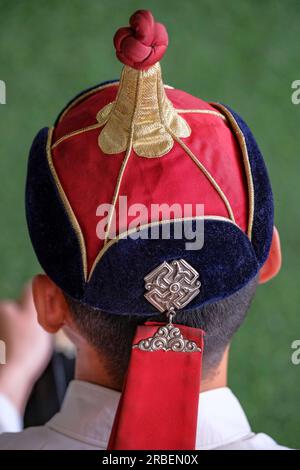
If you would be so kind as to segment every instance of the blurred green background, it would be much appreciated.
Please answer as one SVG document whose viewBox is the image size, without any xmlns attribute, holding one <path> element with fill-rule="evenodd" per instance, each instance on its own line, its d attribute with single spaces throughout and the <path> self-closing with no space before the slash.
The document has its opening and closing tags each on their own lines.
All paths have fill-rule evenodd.
<svg viewBox="0 0 300 470">
<path fill-rule="evenodd" d="M 299 55 L 300 23 L 300 2 L 272 0 L 224 1 L 202 0 L 121 1 L 113 0 L 0 0 L 0 78 L 7 83 L 7 105 L 0 105 L 0 209 L 1 213 L 0 252 L 0 296 L 16 296 L 24 282 L 39 270 L 26 230 L 23 198 L 27 155 L 33 136 L 41 127 L 52 124 L 57 114 L 67 101 L 80 91 L 104 80 L 119 77 L 121 65 L 115 58 L 111 39 L 117 28 L 126 24 L 131 12 L 141 8 L 151 9 L 158 20 L 166 24 L 170 39 L 168 52 L 162 62 L 165 82 L 208 100 L 221 101 L 230 105 L 241 114 L 252 129 L 260 145 L 268 165 L 274 191 L 276 206 L 276 223 L 281 234 L 284 261 L 280 276 L 268 285 L 260 287 L 246 322 L 234 341 L 230 366 L 230 384 L 244 406 L 254 430 L 268 433 L 283 444 L 299 448 L 300 409 L 299 405 L 300 367 L 291 364 L 291 342 L 300 338 L 299 310 L 300 298 L 299 273 L 300 168 L 299 147 L 300 107 L 291 104 L 291 82 L 300 78 Z"/>
</svg>

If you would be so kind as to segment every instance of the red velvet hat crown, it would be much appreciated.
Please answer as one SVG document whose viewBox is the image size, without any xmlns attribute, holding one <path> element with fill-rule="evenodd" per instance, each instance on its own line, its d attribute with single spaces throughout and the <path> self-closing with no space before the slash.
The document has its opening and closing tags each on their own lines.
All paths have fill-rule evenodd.
<svg viewBox="0 0 300 470">
<path fill-rule="evenodd" d="M 144 277 L 163 261 L 184 259 L 200 273 L 201 291 L 187 307 L 192 308 L 226 297 L 242 287 L 256 274 L 268 255 L 273 232 L 273 206 L 272 193 L 263 159 L 249 128 L 237 114 L 222 104 L 206 102 L 185 92 L 163 84 L 159 62 L 168 47 L 168 36 L 164 26 L 155 22 L 150 12 L 142 10 L 130 17 L 130 26 L 118 30 L 113 39 L 117 56 L 124 65 L 120 81 L 106 82 L 82 93 L 69 103 L 57 120 L 54 128 L 42 129 L 34 140 L 29 159 L 26 193 L 26 210 L 29 229 L 34 248 L 44 270 L 65 292 L 84 303 L 117 314 L 154 314 L 156 309 L 145 299 Z M 173 228 L 189 218 L 193 228 L 200 217 L 204 222 L 204 246 L 197 250 L 186 250 L 186 237 L 164 239 L 160 231 L 156 239 L 144 237 L 129 238 L 127 233 L 146 234 L 156 225 L 159 231 L 169 219 Z M 171 210 L 169 217 L 159 214 L 153 220 L 151 207 L 162 204 L 183 206 L 190 203 L 191 213 L 178 218 Z M 139 217 L 139 225 L 135 225 L 136 214 L 125 212 L 122 207 L 125 195 L 128 208 L 140 203 L 149 210 Z M 204 216 L 198 217 L 196 204 L 204 204 Z M 106 237 L 99 237 L 99 232 L 105 232 Z"/>
</svg>

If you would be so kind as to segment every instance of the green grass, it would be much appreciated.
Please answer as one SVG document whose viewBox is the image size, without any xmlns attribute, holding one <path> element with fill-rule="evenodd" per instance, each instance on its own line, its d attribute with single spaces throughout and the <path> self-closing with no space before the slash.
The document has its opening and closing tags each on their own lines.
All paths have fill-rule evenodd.
<svg viewBox="0 0 300 470">
<path fill-rule="evenodd" d="M 270 284 L 260 288 L 245 325 L 237 335 L 233 345 L 230 369 L 230 384 L 244 405 L 254 430 L 267 432 L 287 446 L 299 447 L 300 411 L 299 407 L 300 367 L 290 364 L 291 342 L 300 337 L 299 312 L 300 297 L 299 276 L 300 234 L 299 176 L 300 172 L 299 143 L 300 107 L 291 104 L 291 81 L 300 79 L 299 60 L 299 37 L 300 5 L 299 1 L 259 0 L 238 1 L 187 0 L 141 1 L 57 0 L 0 0 L 0 78 L 7 83 L 7 105 L 0 105 L 0 209 L 1 213 L 0 252 L 0 296 L 16 296 L 24 281 L 39 270 L 29 241 L 24 218 L 24 184 L 28 151 L 32 139 L 39 128 L 52 123 L 65 102 L 79 91 L 106 79 L 118 77 L 121 68 L 114 56 L 112 36 L 116 29 L 126 23 L 130 14 L 137 8 L 149 8 L 168 27 L 170 42 L 168 52 L 162 62 L 165 82 L 208 100 L 219 100 L 230 105 L 240 113 L 251 127 L 260 145 L 268 165 L 276 200 L 276 222 L 281 234 L 284 261 L 281 274 Z"/>
</svg>

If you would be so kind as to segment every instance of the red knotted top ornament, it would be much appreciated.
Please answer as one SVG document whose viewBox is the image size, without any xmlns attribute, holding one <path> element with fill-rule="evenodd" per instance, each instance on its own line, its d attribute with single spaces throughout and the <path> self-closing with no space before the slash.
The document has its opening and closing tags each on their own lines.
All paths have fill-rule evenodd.
<svg viewBox="0 0 300 470">
<path fill-rule="evenodd" d="M 132 15 L 130 19 L 130 27 L 123 27 L 118 30 L 114 37 L 114 43 L 116 50 L 116 54 L 119 60 L 124 64 L 139 70 L 146 70 L 157 62 L 163 57 L 168 45 L 168 35 L 164 25 L 155 21 L 151 12 L 146 10 L 139 10 Z"/>
</svg>

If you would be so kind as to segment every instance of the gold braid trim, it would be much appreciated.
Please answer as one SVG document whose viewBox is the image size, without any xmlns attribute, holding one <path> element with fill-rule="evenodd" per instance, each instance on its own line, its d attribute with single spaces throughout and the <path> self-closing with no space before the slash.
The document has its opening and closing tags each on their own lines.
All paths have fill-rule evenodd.
<svg viewBox="0 0 300 470">
<path fill-rule="evenodd" d="M 176 112 L 181 114 L 185 113 L 206 114 L 213 115 L 218 117 L 224 120 L 225 121 L 227 120 L 225 116 L 217 111 L 204 109 L 177 109 L 176 107 Z"/>
<path fill-rule="evenodd" d="M 248 151 L 246 143 L 245 138 L 237 122 L 231 112 L 224 106 L 218 103 L 210 103 L 214 106 L 221 110 L 226 116 L 231 126 L 234 131 L 242 151 L 243 161 L 245 169 L 246 176 L 248 188 L 249 210 L 248 221 L 247 234 L 249 239 L 251 240 L 252 234 L 254 215 L 254 200 L 255 196 L 251 168 L 249 158 Z"/>
<path fill-rule="evenodd" d="M 172 128 L 168 127 L 168 123 L 164 121 L 164 115 L 163 110 L 159 103 L 159 110 L 162 122 L 164 122 L 166 130 L 169 132 L 172 137 L 176 140 L 186 153 L 194 162 L 207 178 L 218 193 L 223 201 L 227 209 L 230 218 L 234 223 L 235 221 L 234 215 L 230 204 L 227 198 L 222 190 L 216 181 L 205 167 L 197 158 L 194 154 L 184 142 L 174 133 Z"/>
<path fill-rule="evenodd" d="M 66 134 L 60 138 L 52 145 L 52 149 L 56 148 L 60 143 L 74 136 L 102 127 L 107 121 L 110 113 L 112 109 L 115 102 L 110 102 L 99 112 L 99 116 L 101 112 L 101 118 L 102 122 L 100 123 L 98 122 L 89 126 L 84 127 Z M 213 115 L 219 117 L 225 121 L 227 120 L 225 116 L 220 113 L 216 111 L 201 109 L 175 109 L 176 112 L 181 114 L 185 113 L 206 114 Z"/>
<path fill-rule="evenodd" d="M 72 137 L 98 128 L 101 127 L 101 124 L 97 123 L 71 132 L 65 135 L 60 138 L 52 145 L 52 149 L 56 148 L 60 143 Z"/>
<path fill-rule="evenodd" d="M 234 214 L 228 199 L 223 191 L 216 181 L 210 173 L 206 168 L 198 159 L 195 155 L 183 141 L 174 135 L 173 135 L 171 130 L 170 131 L 170 132 L 174 139 L 175 140 L 176 140 L 186 153 L 194 162 L 210 182 L 217 192 L 223 201 L 225 205 L 229 215 L 230 219 L 234 222 L 235 222 Z"/>
<path fill-rule="evenodd" d="M 109 237 L 109 233 L 116 204 L 120 189 L 121 184 L 127 164 L 129 160 L 131 154 L 132 148 L 132 138 L 133 132 L 132 132 L 127 150 L 121 166 L 114 192 L 111 206 L 112 204 L 111 210 L 109 214 L 104 244 L 106 244 Z"/>
<path fill-rule="evenodd" d="M 138 101 L 140 92 L 140 77 L 138 74 L 137 84 L 134 90 L 135 95 L 134 97 L 133 114 L 130 123 L 129 131 L 130 135 L 128 145 L 127 143 L 126 153 L 121 166 L 116 184 L 114 191 L 111 210 L 108 217 L 107 227 L 105 236 L 104 245 L 105 246 L 109 237 L 109 234 L 111 226 L 113 215 L 115 208 L 125 170 L 131 154 L 133 143 L 134 129 L 135 123 L 135 119 L 138 109 L 136 105 Z M 121 81 L 119 89 L 118 94 L 122 88 L 122 81 L 125 79 L 122 73 Z M 112 105 L 112 112 L 117 105 L 117 99 Z M 101 135 L 100 133 L 99 140 L 100 140 Z M 106 116 L 105 112 L 103 116 Z"/>
<path fill-rule="evenodd" d="M 116 81 L 116 82 L 105 84 L 92 89 L 92 90 L 87 91 L 78 97 L 73 100 L 65 109 L 62 113 L 58 121 L 58 124 L 62 120 L 69 111 L 71 109 L 79 103 L 91 95 L 92 95 L 106 88 L 113 86 L 119 86 L 119 81 Z"/>
<path fill-rule="evenodd" d="M 109 240 L 103 247 L 99 252 L 94 262 L 88 277 L 89 282 L 97 265 L 106 252 L 116 243 L 120 240 L 128 237 L 131 235 L 147 228 L 166 224 L 171 223 L 182 222 L 196 220 L 218 220 L 230 223 L 234 225 L 241 230 L 236 224 L 236 223 L 229 219 L 225 217 L 214 215 L 216 216 L 201 216 L 189 217 L 177 218 L 147 223 L 142 225 L 120 233 L 114 238 Z"/>
<path fill-rule="evenodd" d="M 80 248 L 83 266 L 84 276 L 85 282 L 87 279 L 87 257 L 86 252 L 85 241 L 78 221 L 77 220 L 72 208 L 64 191 L 59 179 L 53 163 L 51 151 L 51 145 L 53 132 L 54 128 L 50 128 L 48 132 L 47 147 L 47 158 L 50 169 L 56 186 L 64 207 L 78 240 Z"/>
</svg>

